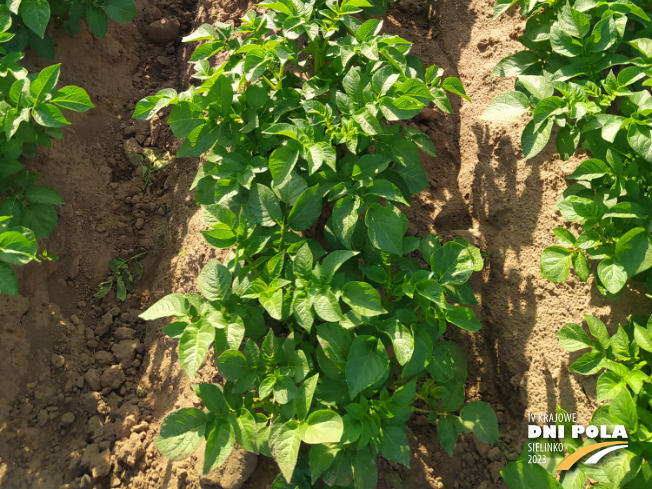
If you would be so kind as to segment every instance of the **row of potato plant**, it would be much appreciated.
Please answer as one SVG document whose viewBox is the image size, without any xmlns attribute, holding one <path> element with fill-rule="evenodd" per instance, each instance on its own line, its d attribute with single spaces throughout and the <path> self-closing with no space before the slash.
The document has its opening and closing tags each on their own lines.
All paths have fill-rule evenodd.
<svg viewBox="0 0 652 489">
<path fill-rule="evenodd" d="M 506 120 L 531 112 L 531 118 L 522 135 L 523 152 L 528 159 L 539 153 L 549 141 L 554 126 L 559 127 L 555 140 L 560 155 L 564 161 L 581 149 L 589 151 L 591 158 L 581 163 L 569 179 L 575 180 L 557 201 L 556 208 L 568 222 L 581 224 L 581 234 L 577 236 L 563 228 L 554 229 L 561 246 L 548 247 L 541 256 L 542 275 L 555 282 L 565 281 L 572 265 L 580 279 L 586 281 L 591 272 L 588 260 L 598 260 L 597 285 L 601 293 L 612 297 L 620 293 L 628 280 L 647 281 L 652 267 L 652 218 L 650 194 L 652 162 L 652 97 L 650 93 L 652 60 L 651 20 L 639 5 L 647 5 L 642 1 L 612 1 L 576 0 L 572 2 L 528 2 L 529 8 L 522 8 L 520 13 L 529 16 L 521 42 L 527 49 L 503 59 L 492 72 L 499 76 L 516 76 L 515 90 L 496 96 L 482 116 L 487 120 Z"/>
<path fill-rule="evenodd" d="M 432 102 L 447 114 L 453 110 L 444 90 L 468 98 L 459 80 L 409 54 L 412 44 L 398 36 L 381 34 L 381 20 L 360 20 L 373 5 L 365 0 L 272 0 L 260 3 L 266 13 L 247 12 L 237 29 L 233 24 L 203 24 L 183 41 L 202 41 L 190 58 L 198 84 L 179 94 L 168 88 L 137 103 L 134 118 L 147 120 L 166 106 L 172 106 L 168 121 L 175 136 L 185 139 L 176 156 L 205 158 L 192 186 L 207 228 L 202 234 L 211 247 L 230 250 L 226 259 L 209 261 L 196 281 L 200 294 L 170 294 L 152 305 L 141 317 L 146 320 L 175 316 L 165 333 L 179 340 L 178 358 L 189 378 L 194 378 L 212 348 L 224 386 L 204 383 L 193 386 L 205 409 L 183 408 L 165 418 L 155 444 L 171 461 L 188 457 L 205 442 L 204 473 L 223 465 L 237 443 L 245 450 L 274 457 L 280 469 L 274 488 L 305 488 L 314 486 L 375 488 L 378 480 L 377 455 L 406 466 L 410 464 L 407 423 L 413 412 L 423 413 L 436 426 L 439 440 L 451 456 L 458 436 L 468 430 L 490 444 L 498 438 L 497 420 L 489 404 L 465 401 L 466 361 L 460 348 L 444 336 L 449 323 L 473 333 L 482 327 L 470 306 L 477 303 L 467 280 L 484 266 L 480 251 L 461 237 L 443 244 L 437 236 L 406 236 L 408 221 L 401 208 L 429 185 L 418 151 L 435 156 L 435 147 L 426 135 L 403 123 Z M 221 63 L 210 63 L 219 52 Z"/>
<path fill-rule="evenodd" d="M 647 282 L 648 292 L 652 292 L 652 202 L 650 192 L 652 185 L 652 97 L 648 87 L 652 85 L 652 26 L 649 1 L 631 0 L 604 1 L 594 0 L 542 1 L 518 0 L 520 14 L 528 18 L 525 32 L 519 39 L 526 49 L 501 60 L 492 73 L 497 76 L 516 77 L 515 90 L 496 96 L 482 116 L 487 120 L 507 120 L 527 113 L 530 120 L 521 136 L 524 155 L 531 159 L 545 148 L 556 125 L 555 147 L 564 161 L 583 149 L 589 155 L 568 178 L 574 181 L 559 198 L 555 207 L 568 222 L 578 225 L 579 237 L 565 227 L 553 229 L 560 245 L 546 248 L 541 257 L 541 275 L 555 282 L 564 282 L 572 267 L 583 282 L 592 274 L 589 260 L 598 260 L 596 284 L 601 293 L 613 299 L 622 293 L 628 280 Z M 652 338 L 652 319 L 633 316 L 611 336 L 600 319 L 585 316 L 593 341 L 579 324 L 568 323 L 557 333 L 562 347 L 569 352 L 590 349 L 569 367 L 571 371 L 586 376 L 602 372 L 597 381 L 597 402 L 601 403 L 589 424 L 626 427 L 628 448 L 614 452 L 597 465 L 579 463 L 571 470 L 553 477 L 565 453 L 548 452 L 540 464 L 530 464 L 527 446 L 518 461 L 507 466 L 502 474 L 511 489 L 531 487 L 574 489 L 584 487 L 589 478 L 601 489 L 642 489 L 652 486 Z M 568 436 L 560 440 L 569 455 L 587 445 L 607 440 L 599 438 L 575 439 Z M 497 0 L 495 18 L 510 8 L 517 0 Z"/>
<path fill-rule="evenodd" d="M 81 30 L 80 20 L 84 18 L 92 34 L 103 40 L 108 30 L 109 19 L 120 24 L 128 23 L 136 17 L 137 11 L 135 0 L 1 0 L 0 5 L 0 15 L 3 19 L 2 27 L 8 26 L 2 40 L 9 51 L 19 52 L 29 46 L 42 57 L 52 61 L 55 55 L 55 46 L 53 41 L 46 31 L 51 23 L 63 28 L 65 32 L 71 35 L 78 34 Z"/>
<path fill-rule="evenodd" d="M 65 118 L 62 111 L 84 112 L 94 107 L 84 89 L 74 86 L 67 86 L 57 89 L 60 70 L 59 64 L 48 67 L 39 72 L 29 73 L 20 63 L 25 54 L 12 50 L 12 42 L 16 35 L 13 25 L 13 17 L 4 5 L 0 5 L 0 195 L 2 199 L 0 203 L 0 294 L 18 295 L 18 280 L 12 265 L 24 265 L 32 261 L 41 261 L 57 257 L 43 250 L 40 254 L 37 239 L 47 238 L 54 230 L 57 220 L 57 213 L 53 206 L 65 203 L 54 189 L 36 183 L 39 176 L 26 169 L 21 159 L 35 158 L 38 145 L 50 147 L 52 138 L 59 139 L 63 137 L 63 127 L 70 124 Z"/>
</svg>

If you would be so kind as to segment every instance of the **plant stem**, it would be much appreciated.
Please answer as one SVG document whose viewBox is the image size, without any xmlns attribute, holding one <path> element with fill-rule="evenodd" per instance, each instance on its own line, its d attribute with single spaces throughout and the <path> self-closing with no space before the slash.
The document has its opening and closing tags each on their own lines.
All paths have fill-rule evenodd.
<svg viewBox="0 0 652 489">
<path fill-rule="evenodd" d="M 276 90 L 276 85 L 274 85 L 264 74 L 262 77 L 266 83 L 270 86 L 271 89 Z"/>
</svg>

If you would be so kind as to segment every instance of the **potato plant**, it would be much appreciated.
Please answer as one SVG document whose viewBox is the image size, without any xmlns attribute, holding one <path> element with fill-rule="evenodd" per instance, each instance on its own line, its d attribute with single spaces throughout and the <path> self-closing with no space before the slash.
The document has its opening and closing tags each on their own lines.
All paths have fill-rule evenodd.
<svg viewBox="0 0 652 489">
<path fill-rule="evenodd" d="M 73 35 L 80 32 L 80 21 L 84 17 L 89 28 L 93 34 L 103 40 L 107 32 L 109 19 L 117 23 L 123 24 L 128 23 L 137 15 L 137 10 L 135 0 L 1 0 L 0 5 L 0 15 L 9 26 L 8 33 L 13 37 L 6 41 L 9 50 L 19 52 L 29 45 L 42 57 L 53 61 L 55 53 L 55 47 L 53 41 L 46 31 L 51 19 L 54 18 L 56 24 L 61 25 L 68 34 Z"/>
<path fill-rule="evenodd" d="M 561 228 L 554 231 L 561 245 L 547 248 L 541 258 L 542 275 L 555 282 L 565 281 L 572 266 L 580 279 L 586 281 L 590 274 L 589 260 L 597 260 L 597 284 L 601 293 L 612 297 L 620 293 L 629 279 L 647 281 L 652 267 L 652 220 L 650 194 L 652 162 L 652 98 L 648 87 L 652 84 L 652 23 L 648 14 L 649 2 L 640 0 L 612 1 L 577 0 L 566 2 L 520 0 L 521 14 L 528 17 L 526 31 L 519 39 L 526 49 L 503 59 L 493 71 L 493 75 L 516 78 L 514 91 L 498 95 L 490 104 L 483 115 L 485 120 L 506 120 L 528 113 L 530 120 L 522 135 L 522 147 L 526 158 L 532 158 L 546 146 L 556 125 L 555 146 L 564 161 L 581 148 L 590 152 L 591 158 L 583 162 L 569 178 L 575 181 L 558 200 L 556 207 L 567 221 L 582 224 L 581 233 L 578 237 Z M 499 0 L 496 5 L 496 17 L 516 2 Z M 648 286 L 652 292 L 652 278 Z"/>
<path fill-rule="evenodd" d="M 507 120 L 527 113 L 530 120 L 523 133 L 522 145 L 525 156 L 530 159 L 545 148 L 557 125 L 556 147 L 562 159 L 567 160 L 580 148 L 589 152 L 589 156 L 568 178 L 575 181 L 558 199 L 556 208 L 566 220 L 581 225 L 579 236 L 562 227 L 553 229 L 560 245 L 546 248 L 541 256 L 541 273 L 554 282 L 564 282 L 573 266 L 580 280 L 587 281 L 591 271 L 589 260 L 599 260 L 596 283 L 600 292 L 609 297 L 619 296 L 629 279 L 647 281 L 648 291 L 652 292 L 651 182 L 652 158 L 652 98 L 648 87 L 652 85 L 652 24 L 648 13 L 649 1 L 519 1 L 521 15 L 528 17 L 526 31 L 519 39 L 526 49 L 502 60 L 492 73 L 499 76 L 516 76 L 514 91 L 498 95 L 483 114 L 485 120 Z M 652 322 L 633 317 L 611 337 L 601 320 L 586 315 L 593 341 L 578 324 L 566 324 L 558 334 L 561 346 L 569 352 L 591 349 L 568 368 L 575 373 L 593 375 L 604 370 L 597 382 L 597 402 L 604 403 L 594 414 L 591 425 L 624 425 L 628 434 L 628 447 L 606 458 L 599 466 L 580 464 L 557 479 L 553 476 L 564 454 L 546 453 L 547 464 L 529 464 L 527 449 L 522 453 L 519 461 L 508 465 L 502 474 L 510 489 L 529 487 L 574 489 L 584 487 L 590 478 L 599 489 L 648 488 L 652 482 L 651 456 L 652 426 L 650 371 Z M 565 438 L 560 440 L 570 455 L 585 445 L 606 440 Z M 499 16 L 518 1 L 497 0 L 494 17 Z"/>
<path fill-rule="evenodd" d="M 18 296 L 18 283 L 16 274 L 10 265 L 25 265 L 31 261 L 56 258 L 44 251 L 39 254 L 37 239 L 47 238 L 56 226 L 57 214 L 53 206 L 65 203 L 54 189 L 36 183 L 38 175 L 26 170 L 20 158 L 34 158 L 38 144 L 49 148 L 52 138 L 60 139 L 63 135 L 62 128 L 70 123 L 63 116 L 62 110 L 82 112 L 94 107 L 84 89 L 74 86 L 68 86 L 56 89 L 61 65 L 50 66 L 37 73 L 30 73 L 20 65 L 23 53 L 7 51 L 7 42 L 1 42 L 0 47 L 0 197 L 0 293 Z M 6 41 L 13 39 L 10 29 L 12 16 L 0 14 L 1 33 L 0 40 Z"/>
<path fill-rule="evenodd" d="M 562 348 L 569 352 L 590 349 L 569 367 L 571 371 L 583 375 L 593 375 L 601 373 L 597 380 L 597 401 L 602 404 L 593 415 L 590 425 L 624 426 L 628 434 L 627 448 L 619 450 L 598 465 L 579 463 L 570 471 L 563 472 L 559 481 L 540 465 L 527 463 L 528 454 L 524 451 L 519 461 L 510 465 L 503 471 L 503 475 L 510 488 L 533 487 L 556 489 L 583 488 L 589 478 L 598 483 L 592 487 L 602 489 L 645 489 L 652 486 L 652 386 L 649 382 L 652 377 L 652 318 L 637 316 L 630 317 L 625 327 L 619 326 L 614 336 L 609 334 L 604 324 L 597 318 L 585 316 L 593 340 L 579 324 L 567 324 L 559 331 L 558 336 Z M 571 430 L 569 424 L 565 430 L 567 436 L 560 440 L 570 454 L 588 445 L 613 440 L 599 437 L 585 440 L 570 437 Z M 548 452 L 549 463 L 548 470 L 553 473 L 558 464 L 563 460 L 564 454 Z"/>
<path fill-rule="evenodd" d="M 208 245 L 230 251 L 226 259 L 209 261 L 197 279 L 199 294 L 168 294 L 140 316 L 147 320 L 175 316 L 165 333 L 179 340 L 179 361 L 191 380 L 212 349 L 224 385 L 198 384 L 193 387 L 206 408 L 184 408 L 166 417 L 155 445 L 173 461 L 189 456 L 205 442 L 204 473 L 223 465 L 236 442 L 245 450 L 274 457 L 281 471 L 274 487 L 311 487 L 320 480 L 329 487 L 376 488 L 378 455 L 407 466 L 410 462 L 406 423 L 413 412 L 423 413 L 436 426 L 439 440 L 451 455 L 459 434 L 469 430 L 490 444 L 499 436 L 494 411 L 483 402 L 463 403 L 467 368 L 462 350 L 444 336 L 449 323 L 475 333 L 481 326 L 470 305 L 477 303 L 467 280 L 484 266 L 480 251 L 461 238 L 443 244 L 437 236 L 407 237 L 408 221 L 401 208 L 429 184 L 418 150 L 434 156 L 436 151 L 428 136 L 403 123 L 432 102 L 447 114 L 453 112 L 445 90 L 467 98 L 461 82 L 436 66 L 426 68 L 418 57 L 410 55 L 411 43 L 397 36 L 381 34 L 381 20 L 360 21 L 355 15 L 372 5 L 365 0 L 278 0 L 259 4 L 271 10 L 262 15 L 250 10 L 237 29 L 231 24 L 202 25 L 184 41 L 202 41 L 190 58 L 198 84 L 181 93 L 166 89 L 137 103 L 134 118 L 148 119 L 166 106 L 173 106 L 168 121 L 175 136 L 185 139 L 176 156 L 204 156 L 204 161 L 192 186 L 208 230 L 202 231 Z M 210 59 L 224 51 L 218 64 Z"/>
</svg>

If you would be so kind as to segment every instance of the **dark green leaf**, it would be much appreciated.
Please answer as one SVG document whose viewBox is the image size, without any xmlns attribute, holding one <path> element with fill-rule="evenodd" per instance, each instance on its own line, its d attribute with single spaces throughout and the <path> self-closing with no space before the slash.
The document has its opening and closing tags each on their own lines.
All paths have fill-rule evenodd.
<svg viewBox="0 0 652 489">
<path fill-rule="evenodd" d="M 372 336 L 364 335 L 360 335 L 355 339 L 351 345 L 346 363 L 346 378 L 351 397 L 354 398 L 361 392 L 367 388 L 385 379 L 389 373 L 390 365 L 386 350 L 381 341 Z"/>
</svg>

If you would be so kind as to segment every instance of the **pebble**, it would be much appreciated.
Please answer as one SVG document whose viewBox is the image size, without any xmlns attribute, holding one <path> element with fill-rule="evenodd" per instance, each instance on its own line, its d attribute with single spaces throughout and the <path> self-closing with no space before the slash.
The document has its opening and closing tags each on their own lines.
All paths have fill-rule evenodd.
<svg viewBox="0 0 652 489">
<path fill-rule="evenodd" d="M 499 447 L 492 447 L 487 454 L 487 458 L 493 461 L 497 461 L 501 459 L 502 453 Z"/>
<path fill-rule="evenodd" d="M 108 332 L 110 328 L 113 321 L 113 316 L 110 312 L 106 312 L 101 318 L 98 324 L 95 329 L 95 335 L 101 337 Z"/>
<path fill-rule="evenodd" d="M 139 341 L 137 340 L 124 340 L 119 343 L 112 346 L 112 351 L 119 363 L 122 368 L 127 369 L 131 366 L 133 362 L 135 357 L 136 351 Z"/>
<path fill-rule="evenodd" d="M 91 489 L 92 484 L 92 480 L 90 476 L 88 474 L 84 474 L 84 475 L 81 479 L 79 486 L 80 489 Z"/>
<path fill-rule="evenodd" d="M 97 351 L 94 356 L 95 358 L 96 364 L 100 365 L 105 366 L 111 365 L 114 362 L 115 358 L 113 354 L 106 351 Z"/>
<path fill-rule="evenodd" d="M 100 374 L 97 369 L 89 369 L 84 376 L 84 378 L 89 387 L 93 391 L 97 391 L 101 388 Z"/>
<path fill-rule="evenodd" d="M 99 451 L 99 446 L 95 444 L 91 444 L 86 449 L 82 458 L 81 464 L 89 468 L 93 479 L 97 479 L 108 475 L 111 468 L 111 463 L 110 450 Z"/>
<path fill-rule="evenodd" d="M 78 256 L 74 257 L 69 267 L 68 272 L 67 274 L 68 278 L 72 279 L 76 278 L 79 274 L 80 259 Z"/>
<path fill-rule="evenodd" d="M 150 425 L 146 422 L 144 421 L 136 425 L 132 428 L 132 432 L 136 433 L 140 433 L 147 430 L 149 426 Z"/>
<path fill-rule="evenodd" d="M 122 326 L 116 329 L 114 334 L 114 338 L 118 341 L 120 341 L 134 338 L 135 331 L 134 329 Z"/>
<path fill-rule="evenodd" d="M 60 426 L 64 428 L 69 426 L 75 421 L 75 417 L 73 413 L 69 412 L 66 412 L 61 418 L 60 422 Z"/>
<path fill-rule="evenodd" d="M 161 18 L 156 20 L 147 26 L 146 30 L 149 37 L 155 42 L 159 44 L 166 44 L 171 41 L 175 40 L 178 34 L 180 26 L 179 20 L 175 18 L 169 20 L 165 18 Z"/>
<path fill-rule="evenodd" d="M 149 7 L 144 10 L 144 17 L 146 22 L 150 23 L 157 20 L 161 19 L 162 15 L 162 13 L 159 8 L 155 7 Z"/>
<path fill-rule="evenodd" d="M 46 425 L 50 418 L 48 413 L 47 410 L 43 409 L 41 410 L 40 410 L 38 415 L 37 417 L 37 421 L 38 425 L 42 427 Z"/>
<path fill-rule="evenodd" d="M 491 446 L 490 444 L 485 442 L 481 440 L 476 437 L 475 436 L 473 440 L 477 453 L 483 458 L 487 458 L 487 456 L 492 447 Z"/>
<path fill-rule="evenodd" d="M 126 379 L 123 369 L 118 365 L 113 365 L 113 366 L 106 368 L 102 374 L 101 379 L 101 384 L 103 388 L 117 389 L 123 384 Z"/>
<path fill-rule="evenodd" d="M 128 157 L 135 154 L 142 154 L 142 148 L 136 139 L 137 138 L 132 138 L 125 140 L 123 145 L 125 153 Z"/>
<path fill-rule="evenodd" d="M 52 354 L 51 359 L 51 361 L 52 365 L 56 368 L 60 368 L 64 366 L 65 364 L 65 358 L 61 355 L 56 354 Z"/>
<path fill-rule="evenodd" d="M 132 432 L 134 427 L 138 424 L 138 420 L 136 416 L 132 415 L 128 415 L 122 422 L 120 427 L 119 436 L 122 438 L 128 438 Z"/>
<path fill-rule="evenodd" d="M 494 461 L 489 465 L 489 469 L 492 479 L 496 482 L 500 479 L 501 475 L 500 472 L 504 469 L 504 465 L 503 463 L 498 461 Z"/>
<path fill-rule="evenodd" d="M 86 427 L 86 434 L 91 438 L 97 431 L 103 427 L 103 423 L 101 417 L 98 415 L 93 415 L 89 420 Z"/>
<path fill-rule="evenodd" d="M 171 60 L 168 58 L 164 56 L 158 56 L 156 59 L 158 63 L 159 63 L 163 66 L 168 66 L 171 64 Z"/>
</svg>

